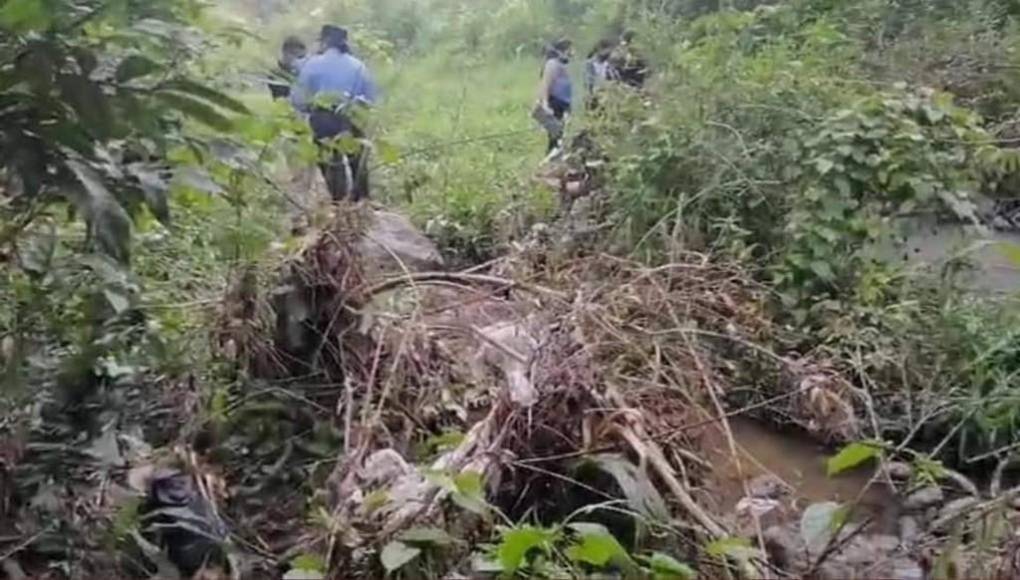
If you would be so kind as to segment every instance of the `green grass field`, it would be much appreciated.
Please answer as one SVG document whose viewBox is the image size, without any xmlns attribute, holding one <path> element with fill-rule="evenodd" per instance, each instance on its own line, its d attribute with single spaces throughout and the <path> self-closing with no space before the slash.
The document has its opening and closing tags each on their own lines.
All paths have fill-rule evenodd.
<svg viewBox="0 0 1020 580">
<path fill-rule="evenodd" d="M 401 158 L 395 163 L 381 165 L 376 172 L 377 198 L 388 205 L 402 208 L 423 226 L 431 222 L 430 232 L 467 255 L 486 253 L 488 248 L 553 211 L 554 195 L 531 179 L 545 153 L 545 136 L 529 116 L 537 79 L 537 61 L 533 59 L 509 60 L 482 66 L 435 57 L 397 62 L 382 69 L 378 75 L 385 94 L 375 120 L 375 137 L 395 147 Z"/>
</svg>

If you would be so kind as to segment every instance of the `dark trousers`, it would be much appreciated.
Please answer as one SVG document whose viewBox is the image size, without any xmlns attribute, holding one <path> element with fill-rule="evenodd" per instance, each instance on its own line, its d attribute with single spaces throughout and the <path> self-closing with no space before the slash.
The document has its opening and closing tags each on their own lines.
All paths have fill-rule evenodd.
<svg viewBox="0 0 1020 580">
<path fill-rule="evenodd" d="M 319 145 L 321 160 L 319 166 L 327 185 L 328 190 L 333 201 L 349 200 L 358 201 L 369 197 L 368 159 L 369 150 L 361 141 L 365 134 L 344 115 L 325 110 L 316 110 L 310 114 L 310 123 L 315 141 Z M 345 136 L 358 142 L 343 142 Z"/>
<path fill-rule="evenodd" d="M 571 106 L 570 104 L 554 97 L 549 97 L 548 102 L 549 107 L 552 111 L 556 119 L 563 121 L 567 113 L 569 113 Z M 560 146 L 563 137 L 562 132 L 559 134 L 550 134 L 549 139 L 548 152 L 551 152 L 555 149 Z"/>
</svg>

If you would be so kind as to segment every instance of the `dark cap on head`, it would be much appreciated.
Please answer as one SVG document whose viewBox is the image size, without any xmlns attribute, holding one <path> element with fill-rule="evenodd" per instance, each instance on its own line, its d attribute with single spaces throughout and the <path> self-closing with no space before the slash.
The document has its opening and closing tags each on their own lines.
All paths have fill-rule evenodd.
<svg viewBox="0 0 1020 580">
<path fill-rule="evenodd" d="M 560 52 L 564 52 L 569 51 L 572 46 L 572 41 L 569 39 L 564 37 L 556 40 L 552 42 L 551 47 L 553 49 Z"/>
<path fill-rule="evenodd" d="M 294 52 L 305 51 L 307 47 L 303 41 L 298 36 L 288 36 L 284 41 L 282 47 L 285 52 Z"/>
<path fill-rule="evenodd" d="M 339 48 L 346 46 L 348 39 L 348 31 L 344 28 L 333 25 L 324 25 L 321 30 L 320 34 L 320 38 L 324 44 L 331 47 Z"/>
</svg>

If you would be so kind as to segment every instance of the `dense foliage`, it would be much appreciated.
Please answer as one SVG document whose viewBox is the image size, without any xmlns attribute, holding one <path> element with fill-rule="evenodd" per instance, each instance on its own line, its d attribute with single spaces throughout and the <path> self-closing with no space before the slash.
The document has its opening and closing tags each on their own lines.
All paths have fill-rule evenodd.
<svg viewBox="0 0 1020 580">
<path fill-rule="evenodd" d="M 180 397 L 166 424 L 146 424 L 143 438 L 159 446 L 187 438 L 221 461 L 251 470 L 240 495 L 258 495 L 261 475 L 294 488 L 314 525 L 334 533 L 317 495 L 330 465 L 349 444 L 331 410 L 254 376 L 225 353 L 216 334 L 233 301 L 254 312 L 251 292 L 308 245 L 290 233 L 287 171 L 315 161 L 305 125 L 284 102 L 271 102 L 263 82 L 285 37 L 296 33 L 311 42 L 322 22 L 342 22 L 383 85 L 384 100 L 369 118 L 379 201 L 405 212 L 441 247 L 452 265 L 472 266 L 531 245 L 553 223 L 547 262 L 604 252 L 658 267 L 694 252 L 747 271 L 763 301 L 746 307 L 770 321 L 758 347 L 787 359 L 822 360 L 852 381 L 877 440 L 907 440 L 919 465 L 932 466 L 929 454 L 964 468 L 981 468 L 1018 444 L 1020 360 L 1015 300 L 969 288 L 967 256 L 930 273 L 903 268 L 898 257 L 919 223 L 989 224 L 988 207 L 1019 196 L 1020 4 L 1013 0 L 787 0 L 340 0 L 231 0 L 206 4 L 192 0 L 6 0 L 0 7 L 0 356 L 3 366 L 3 432 L 42 443 L 12 492 L 0 452 L 0 499 L 16 497 L 64 538 L 40 552 L 68 568 L 97 542 L 75 539 L 76 518 L 45 511 L 55 470 L 78 444 L 93 442 L 133 420 L 138 400 Z M 579 109 L 569 126 L 598 152 L 596 193 L 587 207 L 595 235 L 576 245 L 552 190 L 533 176 L 544 150 L 529 118 L 543 45 L 566 35 L 577 42 L 576 79 L 589 45 L 627 29 L 637 31 L 637 48 L 652 63 L 652 81 L 641 91 L 608 87 L 597 114 Z M 625 546 L 606 527 L 568 519 L 560 522 L 488 522 L 492 545 L 472 539 L 470 550 L 490 572 L 560 576 L 619 569 L 661 578 L 692 578 L 693 568 L 636 540 Z M 448 530 L 423 528 L 396 535 L 380 551 L 373 572 L 437 574 L 447 571 L 446 552 L 464 547 Z M 741 351 L 743 360 L 718 371 L 742 387 L 727 403 L 765 409 L 782 380 L 755 356 Z M 494 517 L 479 479 L 442 480 L 457 506 L 483 519 Z M 723 539 L 707 549 L 708 558 L 748 566 L 748 544 Z M 657 506 L 663 498 L 618 464 L 608 471 Z M 464 435 L 421 431 L 408 438 L 427 449 Z M 292 568 L 322 572 L 329 553 L 295 556 Z M 136 524 L 132 507 L 105 541 L 119 546 Z M 441 413 L 464 413 L 457 400 Z"/>
</svg>

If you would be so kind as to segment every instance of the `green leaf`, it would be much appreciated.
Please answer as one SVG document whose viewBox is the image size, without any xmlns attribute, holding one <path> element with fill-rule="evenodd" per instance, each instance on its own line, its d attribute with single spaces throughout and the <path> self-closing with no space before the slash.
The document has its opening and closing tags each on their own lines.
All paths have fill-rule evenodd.
<svg viewBox="0 0 1020 580">
<path fill-rule="evenodd" d="M 457 543 L 456 539 L 443 529 L 434 527 L 417 527 L 406 530 L 398 536 L 398 540 L 410 544 L 421 544 L 439 546 L 449 546 Z"/>
<path fill-rule="evenodd" d="M 206 170 L 196 167 L 188 167 L 177 171 L 175 174 L 175 183 L 210 195 L 224 195 L 226 192 L 210 175 Z"/>
<path fill-rule="evenodd" d="M 583 523 L 578 523 L 568 526 L 580 535 L 580 542 L 567 549 L 566 554 L 568 558 L 575 562 L 588 564 L 599 568 L 603 568 L 610 563 L 623 564 L 630 562 L 630 558 L 626 551 L 613 535 L 603 526 L 597 524 Z"/>
<path fill-rule="evenodd" d="M 21 268 L 26 272 L 37 277 L 42 277 L 48 272 L 57 247 L 57 227 L 51 220 L 47 220 L 39 225 L 42 231 L 32 233 L 25 242 L 18 245 L 18 257 Z"/>
<path fill-rule="evenodd" d="M 5 28 L 21 31 L 48 29 L 52 21 L 52 13 L 42 0 L 7 0 L 0 10 L 0 24 Z"/>
<path fill-rule="evenodd" d="M 354 155 L 358 153 L 362 146 L 361 140 L 351 135 L 346 134 L 338 137 L 334 138 L 330 145 L 332 149 L 339 153 L 347 155 Z"/>
<path fill-rule="evenodd" d="M 820 158 L 815 161 L 815 166 L 818 172 L 823 176 L 829 173 L 836 165 L 830 160 L 825 158 Z"/>
<path fill-rule="evenodd" d="M 130 299 L 121 293 L 108 289 L 103 291 L 103 294 L 111 308 L 113 309 L 116 314 L 121 314 L 130 308 Z"/>
<path fill-rule="evenodd" d="M 697 576 L 696 571 L 686 564 L 680 562 L 671 556 L 656 551 L 647 561 L 653 575 L 653 580 L 694 580 Z"/>
<path fill-rule="evenodd" d="M 827 282 L 831 282 L 835 280 L 836 276 L 831 266 L 827 262 L 819 261 L 813 261 L 810 265 L 812 272 L 821 279 Z"/>
<path fill-rule="evenodd" d="M 468 511 L 481 515 L 488 513 L 489 507 L 485 499 L 484 484 L 481 473 L 472 471 L 466 471 L 459 474 L 453 478 L 453 482 L 455 490 L 451 497 L 456 504 Z"/>
<path fill-rule="evenodd" d="M 235 113 L 246 115 L 250 113 L 249 109 L 241 102 L 217 90 L 197 82 L 186 79 L 177 79 L 164 85 L 169 89 L 193 96 Z"/>
<path fill-rule="evenodd" d="M 728 537 L 714 541 L 705 547 L 705 551 L 708 555 L 719 558 L 729 557 L 737 560 L 744 561 L 757 556 L 758 552 L 752 545 L 749 539 L 737 537 Z"/>
<path fill-rule="evenodd" d="M 283 580 L 320 580 L 325 577 L 327 566 L 325 560 L 320 556 L 316 554 L 302 554 L 290 562 L 291 569 L 283 576 Z"/>
<path fill-rule="evenodd" d="M 421 549 L 411 546 L 399 541 L 393 541 L 386 545 L 383 549 L 380 555 L 380 559 L 387 573 L 392 573 L 402 568 L 415 559 L 421 554 Z"/>
<path fill-rule="evenodd" d="M 498 547 L 497 554 L 499 561 L 506 573 L 514 573 L 525 564 L 528 553 L 534 550 L 539 550 L 547 555 L 551 552 L 553 544 L 559 537 L 559 531 L 526 525 L 516 528 L 512 528 L 504 531 L 501 542 Z"/>
<path fill-rule="evenodd" d="M 837 475 L 857 467 L 869 460 L 882 456 L 882 447 L 873 443 L 863 442 L 855 442 L 845 447 L 836 455 L 828 459 L 827 464 L 827 472 L 830 477 Z"/>
<path fill-rule="evenodd" d="M 106 137 L 113 134 L 115 121 L 108 97 L 104 94 L 99 85 L 83 75 L 60 75 L 57 80 L 63 100 L 71 106 L 77 115 L 78 122 L 92 135 L 100 137 Z"/>
<path fill-rule="evenodd" d="M 92 237 L 100 251 L 122 264 L 128 264 L 130 257 L 130 249 L 131 219 L 108 190 L 97 173 L 93 169 L 81 162 L 74 160 L 67 160 L 66 165 L 78 179 L 83 186 L 84 196 L 72 196 L 72 200 L 86 217 Z"/>
<path fill-rule="evenodd" d="M 380 489 L 372 492 L 366 496 L 363 505 L 366 512 L 370 514 L 378 510 L 387 505 L 390 501 L 390 495 L 388 491 L 384 489 Z"/>
<path fill-rule="evenodd" d="M 464 471 L 453 478 L 454 483 L 458 492 L 468 496 L 483 497 L 484 491 L 483 477 L 480 472 L 472 471 Z"/>
<path fill-rule="evenodd" d="M 149 75 L 161 69 L 160 65 L 147 57 L 140 55 L 131 55 L 122 60 L 117 69 L 115 75 L 115 79 L 120 83 L 126 83 L 132 80 Z"/>
<path fill-rule="evenodd" d="M 429 438 L 426 443 L 429 449 L 440 452 L 452 449 L 458 446 L 464 441 L 465 437 L 464 433 L 457 431 L 447 431 L 443 433 Z"/>
<path fill-rule="evenodd" d="M 810 552 L 814 554 L 820 553 L 831 541 L 838 530 L 845 522 L 848 512 L 845 507 L 835 502 L 824 502 L 809 506 L 802 516 L 800 527 L 800 533 Z"/>
<path fill-rule="evenodd" d="M 137 166 L 129 168 L 129 172 L 137 179 L 145 201 L 155 218 L 165 225 L 170 223 L 170 213 L 168 196 L 169 188 L 169 183 L 156 171 Z"/>
<path fill-rule="evenodd" d="M 232 121 L 206 102 L 195 98 L 187 94 L 164 90 L 156 93 L 156 97 L 175 110 L 212 128 L 223 131 L 230 131 L 232 127 Z"/>
<path fill-rule="evenodd" d="M 669 521 L 670 513 L 663 498 L 649 478 L 647 473 L 624 456 L 619 454 L 601 454 L 588 459 L 580 465 L 590 464 L 613 477 L 623 492 L 631 509 L 659 521 Z"/>
</svg>

